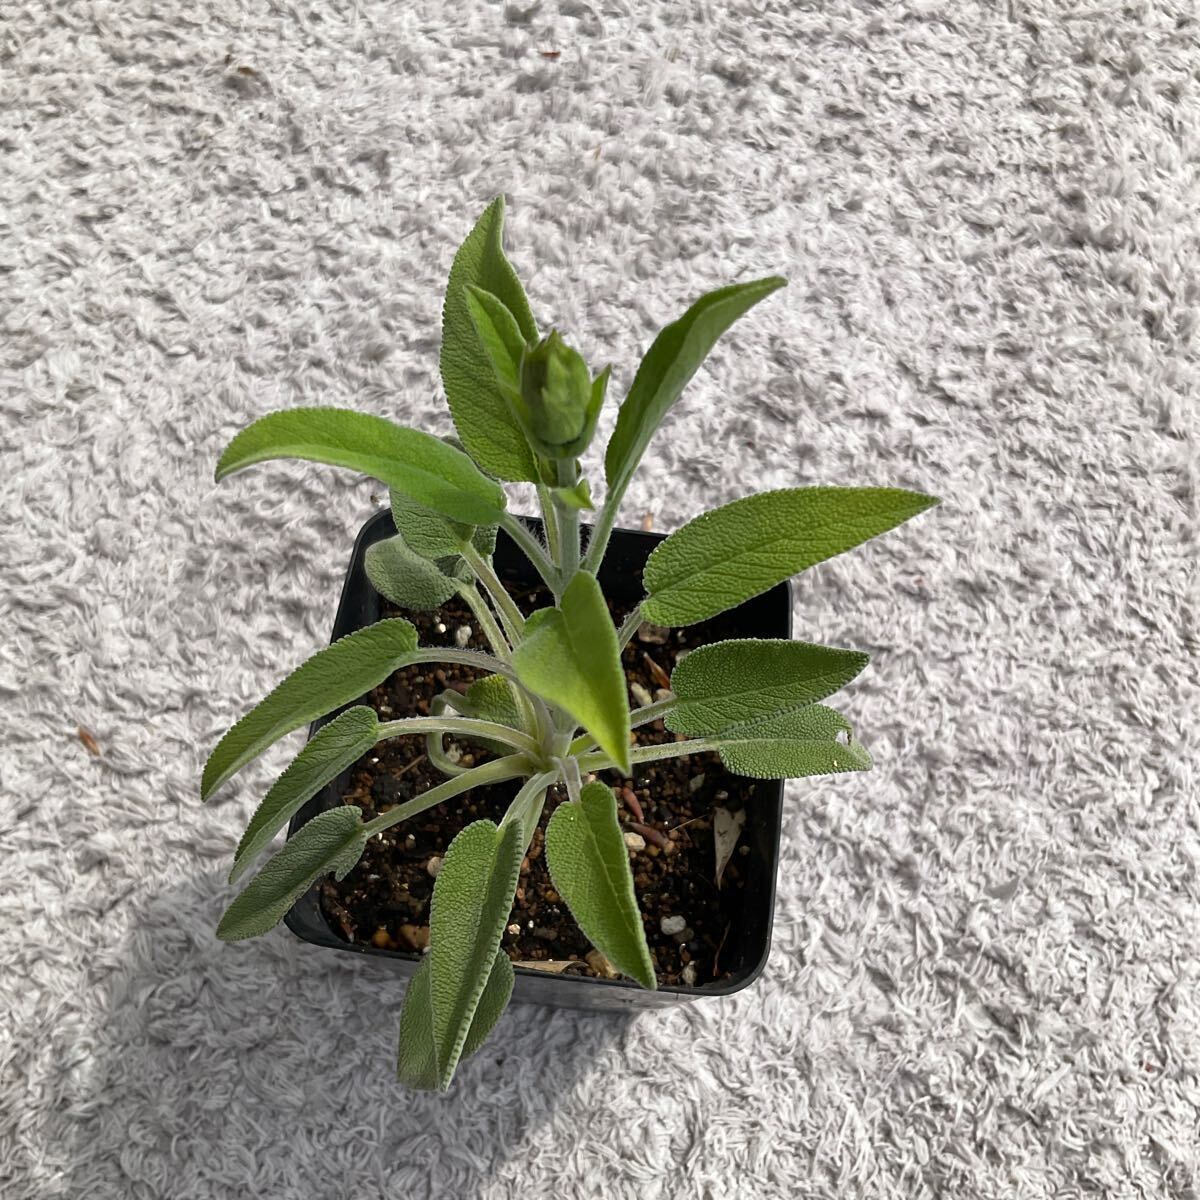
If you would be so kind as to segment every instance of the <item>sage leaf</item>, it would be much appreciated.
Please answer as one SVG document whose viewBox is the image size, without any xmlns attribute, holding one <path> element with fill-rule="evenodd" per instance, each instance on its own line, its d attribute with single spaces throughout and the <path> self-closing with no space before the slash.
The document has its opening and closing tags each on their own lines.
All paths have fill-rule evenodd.
<svg viewBox="0 0 1200 1200">
<path fill-rule="evenodd" d="M 430 930 L 430 993 L 433 1037 L 439 1086 L 445 1089 L 460 1058 L 511 908 L 524 849 L 516 823 L 500 830 L 492 821 L 480 820 L 466 827 L 451 842 L 436 880 L 431 905 Z"/>
<path fill-rule="evenodd" d="M 647 988 L 655 990 L 656 980 L 635 894 L 628 853 L 618 821 L 616 798 L 611 788 L 595 781 L 582 787 L 579 800 L 564 802 L 553 812 L 545 833 L 545 851 L 552 880 L 584 934 L 619 970 Z"/>
<path fill-rule="evenodd" d="M 577 511 L 593 510 L 595 506 L 591 496 L 590 485 L 586 479 L 580 479 L 573 487 L 554 487 L 550 490 L 552 495 L 570 508 Z"/>
<path fill-rule="evenodd" d="M 866 665 L 870 657 L 860 652 L 789 640 L 741 639 L 704 645 L 678 662 L 671 675 L 671 688 L 678 701 L 665 717 L 666 726 L 673 732 L 695 735 L 715 734 L 730 726 L 775 713 L 787 712 L 826 698 L 856 676 Z"/>
<path fill-rule="evenodd" d="M 466 302 L 470 317 L 480 344 L 492 367 L 498 386 L 508 405 L 508 394 L 515 395 L 520 392 L 520 363 L 526 347 L 525 340 L 515 317 L 497 297 L 481 288 L 468 284 Z"/>
<path fill-rule="evenodd" d="M 834 711 L 817 703 L 788 713 L 775 714 L 722 731 L 715 739 L 719 756 L 727 769 L 738 775 L 766 779 L 796 778 L 870 769 L 871 759 L 865 748 L 853 738 L 849 721 Z"/>
<path fill-rule="evenodd" d="M 655 431 L 721 335 L 753 305 L 787 283 L 783 278 L 775 276 L 751 282 L 724 287 L 700 298 L 678 319 L 661 330 L 641 361 L 629 391 L 620 408 L 615 428 L 606 449 L 605 466 L 610 503 L 619 502 Z"/>
<path fill-rule="evenodd" d="M 245 873 L 254 859 L 307 801 L 370 750 L 378 740 L 379 721 L 374 710 L 365 706 L 356 706 L 347 710 L 317 731 L 270 789 L 254 813 L 237 848 L 228 882 L 234 883 Z"/>
<path fill-rule="evenodd" d="M 397 1073 L 401 1082 L 420 1090 L 437 1090 L 440 1084 L 433 1038 L 430 959 L 427 955 L 421 962 L 409 983 L 401 1013 Z M 513 990 L 514 974 L 511 962 L 502 949 L 497 950 L 458 1061 L 466 1059 L 482 1045 L 508 1004 Z"/>
<path fill-rule="evenodd" d="M 523 640 L 513 654 L 512 663 L 520 681 L 534 693 L 564 709 L 592 735 L 607 755 L 628 773 L 630 745 L 630 719 L 626 683 L 615 630 L 603 595 L 594 575 L 579 570 L 564 592 L 558 607 L 539 610 L 528 619 Z"/>
<path fill-rule="evenodd" d="M 255 463 L 278 458 L 296 458 L 355 469 L 379 480 L 421 504 L 456 521 L 477 525 L 497 523 L 505 507 L 505 496 L 499 484 L 483 475 L 467 455 L 430 434 L 400 426 L 379 417 L 342 408 L 296 408 L 266 415 L 239 433 L 222 454 L 215 473 L 218 480 Z"/>
<path fill-rule="evenodd" d="M 259 936 L 274 927 L 316 880 L 330 873 L 340 880 L 356 865 L 367 842 L 359 807 L 347 805 L 327 810 L 306 823 L 260 871 L 227 909 L 218 926 L 217 935 L 221 940 L 234 941 Z"/>
<path fill-rule="evenodd" d="M 749 496 L 697 517 L 659 544 L 648 558 L 642 578 L 648 594 L 641 607 L 646 620 L 664 626 L 685 626 L 712 617 L 757 595 L 806 568 L 852 548 L 938 503 L 935 498 L 902 489 L 876 488 L 810 487 L 773 491 Z"/>
<path fill-rule="evenodd" d="M 499 675 L 487 675 L 473 682 L 457 706 L 463 715 L 504 725 L 510 728 L 524 730 L 521 716 L 510 681 Z"/>
<path fill-rule="evenodd" d="M 350 634 L 318 652 L 284 679 L 270 694 L 241 719 L 221 739 L 205 763 L 200 793 L 204 800 L 242 768 L 283 736 L 342 705 L 353 702 L 407 662 L 418 646 L 415 628 L 403 618 L 390 618 Z"/>
<path fill-rule="evenodd" d="M 537 342 L 538 332 L 525 293 L 503 250 L 504 200 L 498 196 L 478 220 L 455 256 L 450 273 L 443 310 L 440 369 L 455 427 L 470 456 L 486 471 L 499 479 L 511 481 L 537 481 L 533 454 L 500 389 L 490 359 L 481 344 L 468 307 L 468 284 L 493 294 L 512 315 L 526 343 Z"/>
<path fill-rule="evenodd" d="M 498 947 L 482 993 L 475 1010 L 462 1050 L 459 1061 L 468 1058 L 478 1050 L 492 1030 L 509 1003 L 515 979 L 513 965 L 503 948 Z"/>
<path fill-rule="evenodd" d="M 434 562 L 412 552 L 400 535 L 371 544 L 365 555 L 365 571 L 370 582 L 380 594 L 401 608 L 416 611 L 430 611 L 437 608 L 457 592 L 460 581 L 442 572 Z"/>
<path fill-rule="evenodd" d="M 394 524 L 409 550 L 423 558 L 437 562 L 442 571 L 465 579 L 472 578 L 470 570 L 460 560 L 463 544 L 469 539 L 479 553 L 489 559 L 495 550 L 497 525 L 473 527 L 452 521 L 392 489 L 390 493 L 391 510 Z"/>
<path fill-rule="evenodd" d="M 433 1039 L 429 960 L 425 955 L 411 978 L 405 993 L 400 1015 L 397 1062 L 397 1074 L 399 1081 L 417 1090 L 437 1090 L 440 1084 Z"/>
</svg>

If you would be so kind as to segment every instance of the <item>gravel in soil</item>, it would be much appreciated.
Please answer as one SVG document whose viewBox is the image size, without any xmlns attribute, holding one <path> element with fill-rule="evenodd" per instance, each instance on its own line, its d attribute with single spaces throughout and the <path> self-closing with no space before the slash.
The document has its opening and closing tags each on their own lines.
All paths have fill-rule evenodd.
<svg viewBox="0 0 1200 1200">
<path fill-rule="evenodd" d="M 754 782 L 729 774 L 712 753 L 635 766 L 632 780 L 613 770 L 598 776 L 615 789 L 638 901 L 659 985 L 704 984 L 727 977 L 735 963 L 724 942 L 738 922 L 744 885 L 744 847 L 738 847 L 716 887 L 712 810 L 719 805 L 735 812 L 749 801 Z M 321 886 L 321 903 L 332 928 L 349 942 L 418 954 L 427 947 L 430 898 L 440 860 L 456 833 L 481 817 L 499 822 L 520 783 L 475 789 L 371 838 L 358 865 L 340 883 L 328 878 Z M 544 829 L 552 811 L 566 795 L 552 788 L 522 868 L 502 947 L 514 962 L 571 962 L 566 971 L 595 976 L 612 975 L 611 966 L 591 947 L 555 890 L 543 856 Z M 433 787 L 445 778 L 427 759 L 423 736 L 383 742 L 353 768 L 341 802 L 359 805 L 368 819 Z M 622 653 L 634 708 L 651 702 L 668 683 L 675 661 L 689 649 L 731 634 L 717 621 L 672 631 L 644 625 Z M 463 691 L 479 674 L 467 666 L 418 665 L 396 673 L 371 693 L 370 700 L 384 719 L 427 714 L 434 696 L 448 688 Z M 456 597 L 432 613 L 399 613 L 384 602 L 385 616 L 403 615 L 417 626 L 421 644 L 489 649 L 468 607 Z M 447 739 L 446 749 L 468 767 L 492 757 L 485 748 Z M 634 731 L 635 742 L 643 745 L 678 740 L 659 720 Z M 551 602 L 547 592 L 509 588 L 526 613 Z M 622 606 L 613 604 L 614 618 L 623 619 Z"/>
</svg>

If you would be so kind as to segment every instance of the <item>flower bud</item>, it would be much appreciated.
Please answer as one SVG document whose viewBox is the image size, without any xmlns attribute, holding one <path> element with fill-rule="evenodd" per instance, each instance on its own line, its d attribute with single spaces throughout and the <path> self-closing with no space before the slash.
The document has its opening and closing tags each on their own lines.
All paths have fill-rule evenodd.
<svg viewBox="0 0 1200 1200">
<path fill-rule="evenodd" d="M 563 342 L 556 330 L 535 345 L 526 349 L 520 365 L 520 395 L 513 398 L 513 411 L 536 454 L 550 460 L 576 458 L 584 451 L 592 438 L 607 379 L 606 375 L 593 382 L 583 357 Z"/>
</svg>

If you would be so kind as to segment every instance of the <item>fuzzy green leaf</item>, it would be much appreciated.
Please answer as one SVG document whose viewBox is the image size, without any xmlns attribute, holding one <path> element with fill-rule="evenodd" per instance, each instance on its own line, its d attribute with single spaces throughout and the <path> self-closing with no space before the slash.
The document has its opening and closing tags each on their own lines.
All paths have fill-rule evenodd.
<svg viewBox="0 0 1200 1200">
<path fill-rule="evenodd" d="M 485 1041 L 509 1003 L 515 979 L 512 962 L 502 948 L 498 948 L 486 983 L 477 1005 L 460 1056 L 460 1062 L 475 1053 Z"/>
<path fill-rule="evenodd" d="M 275 926 L 316 880 L 330 873 L 340 880 L 355 866 L 362 854 L 366 840 L 360 809 L 355 806 L 341 806 L 324 812 L 305 824 L 261 870 L 227 909 L 218 926 L 217 936 L 226 941 L 235 941 L 261 935 Z"/>
<path fill-rule="evenodd" d="M 618 969 L 652 991 L 657 984 L 636 899 L 627 848 L 618 822 L 616 799 L 611 788 L 598 782 L 583 786 L 579 801 L 564 802 L 554 812 L 546 829 L 545 850 L 552 879 L 584 934 Z"/>
<path fill-rule="evenodd" d="M 573 487 L 551 487 L 551 495 L 572 509 L 578 511 L 593 510 L 595 506 L 591 496 L 590 485 L 587 479 L 580 479 Z"/>
<path fill-rule="evenodd" d="M 434 886 L 430 922 L 430 993 L 433 1037 L 439 1085 L 446 1088 L 458 1062 L 482 996 L 511 907 L 524 848 L 520 843 L 520 830 L 515 824 L 502 829 L 483 819 L 466 827 L 451 842 Z"/>
<path fill-rule="evenodd" d="M 526 343 L 537 342 L 538 332 L 525 293 L 503 250 L 504 200 L 498 196 L 478 221 L 458 251 L 452 265 L 444 303 L 440 363 L 442 378 L 455 426 L 469 454 L 485 470 L 502 480 L 535 482 L 538 478 L 532 453 L 501 392 L 490 361 L 479 340 L 469 311 L 467 285 L 474 285 L 495 296 L 513 316 Z"/>
<path fill-rule="evenodd" d="M 716 736 L 720 760 L 733 773 L 754 778 L 779 779 L 868 770 L 872 761 L 864 747 L 853 738 L 850 724 L 839 714 L 821 705 L 813 704 L 789 713 L 776 714 L 725 730 Z"/>
<path fill-rule="evenodd" d="M 538 610 L 528 620 L 523 641 L 513 654 L 513 665 L 521 682 L 536 694 L 563 708 L 593 736 L 604 751 L 627 772 L 629 764 L 630 720 L 626 682 L 615 631 L 604 597 L 594 576 L 581 570 L 564 591 L 559 607 Z"/>
<path fill-rule="evenodd" d="M 525 339 L 515 317 L 494 294 L 473 285 L 468 285 L 466 302 L 469 314 L 481 347 L 489 361 L 502 396 L 506 393 L 517 395 L 520 390 L 520 365 L 526 346 Z"/>
<path fill-rule="evenodd" d="M 624 492 L 658 426 L 722 334 L 752 306 L 787 282 L 778 276 L 721 288 L 698 299 L 679 319 L 662 329 L 644 356 L 619 412 L 617 423 L 606 450 L 605 465 L 610 503 Z"/>
<path fill-rule="evenodd" d="M 457 706 L 463 715 L 493 722 L 521 731 L 524 727 L 510 681 L 499 675 L 489 675 L 474 681 L 469 687 L 462 701 Z"/>
<path fill-rule="evenodd" d="M 414 611 L 430 611 L 437 608 L 458 591 L 459 581 L 443 573 L 435 563 L 412 552 L 400 535 L 371 544 L 365 554 L 365 571 L 371 583 L 380 594 L 401 608 Z"/>
<path fill-rule="evenodd" d="M 401 1082 L 412 1088 L 420 1090 L 437 1090 L 440 1085 L 433 1039 L 429 960 L 427 955 L 422 960 L 411 978 L 405 993 L 400 1016 L 397 1063 L 397 1076 Z"/>
<path fill-rule="evenodd" d="M 670 731 L 692 735 L 714 734 L 739 723 L 793 710 L 825 698 L 855 677 L 866 665 L 870 657 L 859 652 L 788 640 L 739 639 L 701 646 L 679 662 L 671 675 L 671 688 L 678 702 L 664 720 Z"/>
<path fill-rule="evenodd" d="M 430 987 L 430 961 L 427 956 L 420 963 L 409 984 L 401 1013 L 398 1058 L 398 1078 L 412 1088 L 435 1091 L 439 1086 L 433 1035 Z M 513 990 L 514 974 L 511 962 L 502 949 L 498 949 L 464 1043 L 459 1062 L 465 1060 L 482 1045 L 508 1004 Z"/>
<path fill-rule="evenodd" d="M 418 645 L 415 627 L 401 618 L 391 618 L 352 633 L 314 655 L 292 673 L 224 735 L 207 760 L 202 776 L 201 797 L 206 799 L 240 769 L 288 733 L 345 704 L 353 702 L 408 661 Z"/>
<path fill-rule="evenodd" d="M 386 419 L 345 409 L 319 407 L 294 409 L 268 414 L 239 433 L 222 454 L 216 470 L 217 481 L 254 463 L 281 458 L 296 458 L 359 470 L 452 520 L 478 525 L 498 523 L 506 504 L 504 493 L 498 483 L 484 476 L 467 455 L 430 434 L 397 425 Z"/>
<path fill-rule="evenodd" d="M 460 560 L 462 544 L 469 539 L 479 553 L 489 559 L 495 550 L 497 525 L 473 527 L 452 521 L 393 490 L 390 496 L 393 520 L 408 549 L 423 558 L 436 562 L 444 573 L 467 579 L 472 577 L 469 569 Z"/>
<path fill-rule="evenodd" d="M 646 620 L 664 626 L 686 626 L 716 615 L 763 592 L 800 571 L 889 530 L 938 502 L 935 498 L 902 489 L 811 487 L 768 492 L 749 496 L 697 517 L 658 545 L 648 558 L 642 577 L 648 596 L 641 607 Z"/>
<path fill-rule="evenodd" d="M 370 750 L 378 740 L 379 721 L 374 710 L 365 706 L 357 706 L 347 710 L 317 731 L 268 792 L 253 815 L 237 848 L 228 881 L 233 884 L 246 872 L 253 860 L 309 799 Z"/>
</svg>

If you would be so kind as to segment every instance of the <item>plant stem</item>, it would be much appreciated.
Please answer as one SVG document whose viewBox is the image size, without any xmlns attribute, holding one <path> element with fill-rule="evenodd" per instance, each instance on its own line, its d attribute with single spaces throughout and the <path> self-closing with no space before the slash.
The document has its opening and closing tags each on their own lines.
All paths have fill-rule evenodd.
<svg viewBox="0 0 1200 1200">
<path fill-rule="evenodd" d="M 540 481 L 536 484 L 550 558 L 554 564 L 560 561 L 561 548 L 557 522 L 557 517 L 552 497 L 548 488 Z"/>
<path fill-rule="evenodd" d="M 456 764 L 450 760 L 444 749 L 442 741 L 442 733 L 431 733 L 426 736 L 426 756 L 431 765 L 445 776 L 451 778 L 463 775 L 473 768 Z"/>
<path fill-rule="evenodd" d="M 368 837 L 380 832 L 435 805 L 478 786 L 486 786 L 529 774 L 531 765 L 525 755 L 514 755 L 481 765 L 439 785 L 405 803 L 375 817 L 363 826 Z"/>
<path fill-rule="evenodd" d="M 602 506 L 592 530 L 586 554 L 582 565 L 584 569 L 594 574 L 598 572 L 599 565 L 603 559 L 616 518 L 621 496 L 609 494 Z"/>
<path fill-rule="evenodd" d="M 553 563 L 532 532 L 513 514 L 505 512 L 501 518 L 500 525 L 524 553 L 551 591 L 555 591 L 557 584 L 557 572 Z M 539 484 L 539 496 L 543 490 Z M 549 522 L 545 523 L 549 530 Z"/>
<path fill-rule="evenodd" d="M 507 662 L 511 655 L 511 648 L 485 599 L 473 583 L 465 583 L 458 588 L 460 594 L 468 604 L 480 625 L 495 655 L 500 659 Z"/>
<path fill-rule="evenodd" d="M 425 663 L 455 663 L 472 667 L 482 671 L 501 675 L 513 681 L 517 678 L 511 665 L 481 651 L 459 650 L 443 647 L 425 647 L 417 650 L 403 660 L 403 665 L 413 665 Z"/>
<path fill-rule="evenodd" d="M 558 504 L 559 521 L 562 531 L 562 565 L 563 591 L 580 568 L 579 535 L 579 515 L 575 509 L 565 504 Z"/>
<path fill-rule="evenodd" d="M 444 749 L 443 741 L 444 729 L 428 732 L 425 737 L 426 755 L 429 762 L 446 777 L 460 776 L 473 768 L 469 766 L 461 766 L 451 760 Z M 434 696 L 430 703 L 430 716 L 439 718 L 449 712 L 457 716 L 470 715 L 461 712 L 456 705 L 456 701 L 464 699 L 459 693 L 449 689 Z"/>
<path fill-rule="evenodd" d="M 636 764 L 701 753 L 718 749 L 722 743 L 718 738 L 697 738 L 675 743 L 634 748 L 630 755 L 631 764 Z M 606 756 L 600 754 L 590 755 L 577 756 L 581 771 L 597 771 L 615 768 L 616 764 Z"/>
<path fill-rule="evenodd" d="M 633 710 L 630 715 L 631 728 L 637 728 L 657 719 L 670 711 L 677 702 L 677 697 L 673 697 Z M 566 753 L 572 756 L 579 756 L 592 748 L 596 743 L 594 738 L 588 733 L 584 733 L 570 743 Z"/>
<path fill-rule="evenodd" d="M 562 775 L 567 788 L 570 800 L 579 801 L 582 785 L 581 774 L 578 759 L 568 756 L 560 760 Z"/>
<path fill-rule="evenodd" d="M 640 601 L 625 618 L 617 633 L 618 644 L 620 649 L 624 649 L 628 644 L 642 623 L 641 608 Z"/>
<path fill-rule="evenodd" d="M 555 781 L 557 770 L 542 773 L 531 778 L 524 784 L 510 805 L 500 823 L 501 829 L 518 821 L 522 832 L 522 838 L 527 848 L 539 819 L 547 788 Z"/>
<path fill-rule="evenodd" d="M 669 712 L 677 704 L 677 697 L 672 696 L 668 699 L 661 700 L 646 706 L 631 711 L 631 728 L 636 728 L 655 720 Z"/>
<path fill-rule="evenodd" d="M 555 498 L 554 502 L 560 535 L 560 553 L 561 583 L 563 592 L 580 567 L 580 548 L 579 511 L 570 505 Z M 556 466 L 559 487 L 573 487 L 579 482 L 579 465 L 576 459 L 559 459 Z"/>
<path fill-rule="evenodd" d="M 540 748 L 533 738 L 508 726 L 484 720 L 459 716 L 432 715 L 428 717 L 407 718 L 383 723 L 379 726 L 378 734 L 380 739 L 424 733 L 446 733 L 479 738 L 501 743 L 528 754 L 538 754 Z"/>
<path fill-rule="evenodd" d="M 444 750 L 442 733 L 439 731 L 426 734 L 426 756 L 429 762 L 446 777 L 453 777 L 465 774 L 473 768 L 458 765 L 450 761 Z M 463 697 L 450 689 L 435 696 L 430 703 L 430 716 L 440 717 L 449 711 L 458 715 L 462 715 L 455 706 L 455 700 Z"/>
<path fill-rule="evenodd" d="M 504 626 L 510 642 L 515 646 L 520 640 L 520 636 L 524 626 L 524 619 L 511 597 L 497 576 L 490 562 L 484 559 L 469 542 L 463 545 L 462 554 L 488 592 Z"/>
</svg>

